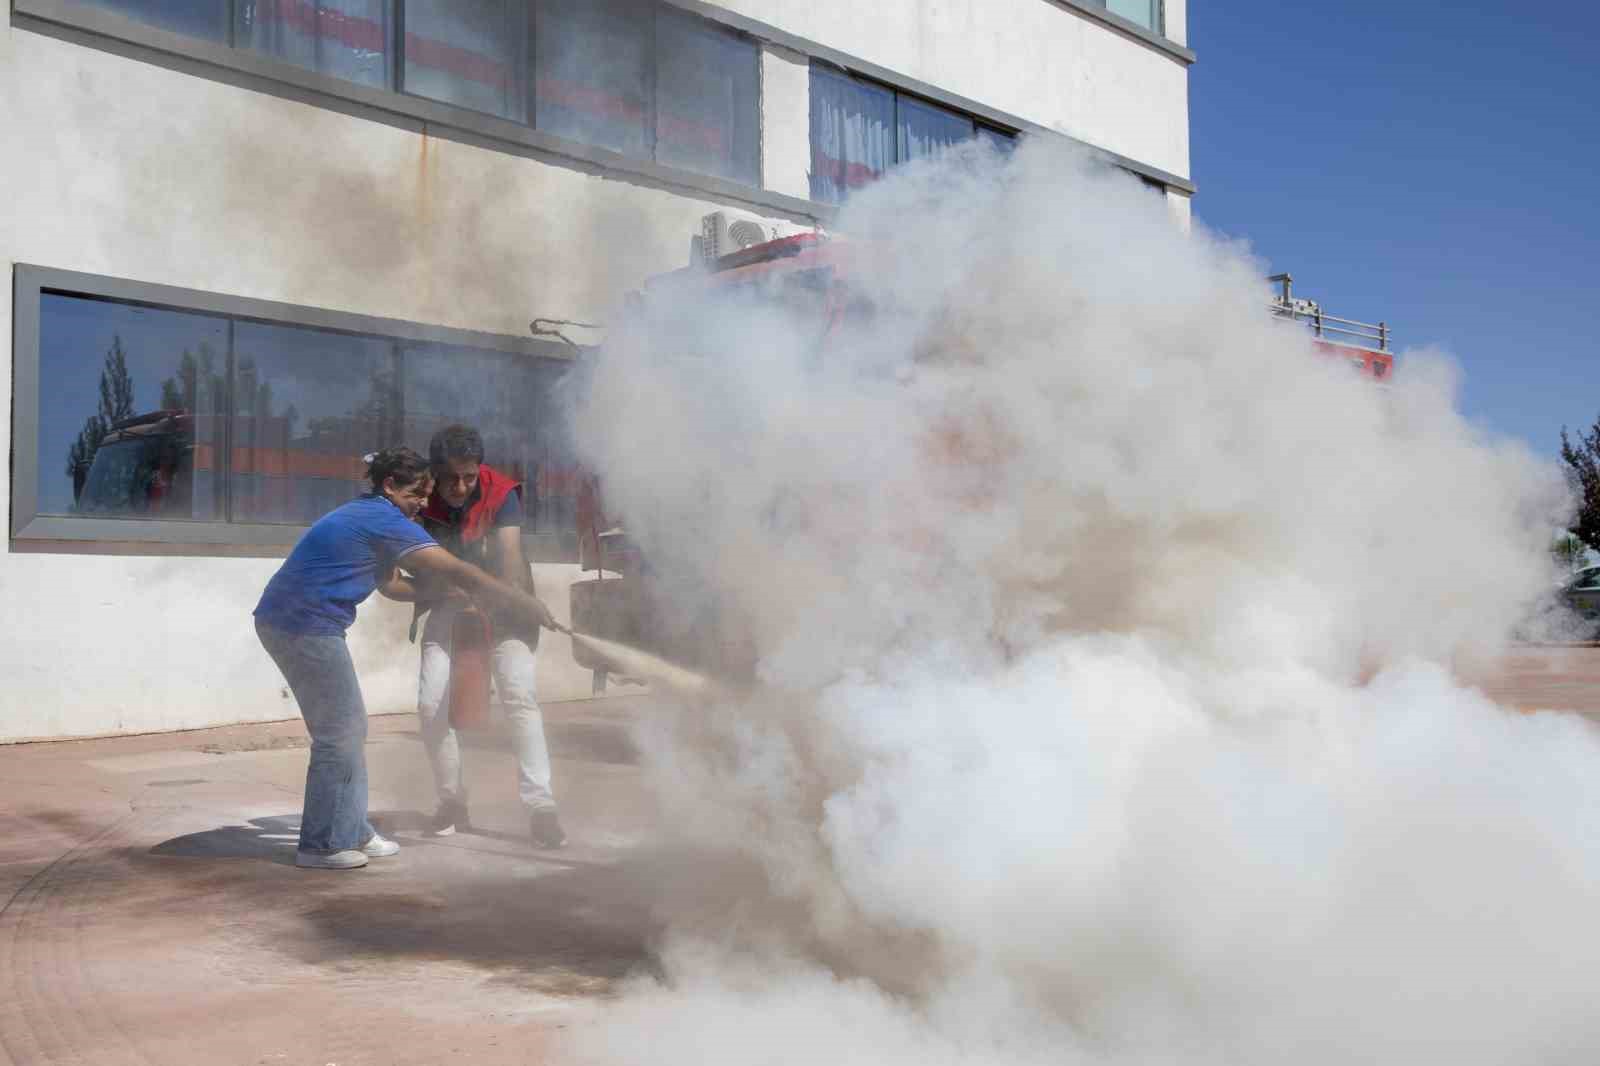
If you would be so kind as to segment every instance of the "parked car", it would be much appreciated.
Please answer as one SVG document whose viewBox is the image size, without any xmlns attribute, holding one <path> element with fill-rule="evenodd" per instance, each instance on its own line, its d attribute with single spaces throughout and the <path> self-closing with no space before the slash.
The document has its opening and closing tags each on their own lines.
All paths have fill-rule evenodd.
<svg viewBox="0 0 1600 1066">
<path fill-rule="evenodd" d="M 1562 597 L 1573 609 L 1587 619 L 1600 621 L 1600 565 L 1586 567 L 1576 572 L 1570 580 L 1562 586 Z"/>
</svg>

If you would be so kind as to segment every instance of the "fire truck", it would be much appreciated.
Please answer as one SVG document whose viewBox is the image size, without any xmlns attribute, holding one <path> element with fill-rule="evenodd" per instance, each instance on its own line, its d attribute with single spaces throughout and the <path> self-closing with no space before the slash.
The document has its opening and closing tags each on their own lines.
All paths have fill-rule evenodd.
<svg viewBox="0 0 1600 1066">
<path fill-rule="evenodd" d="M 582 477 L 576 502 L 580 570 L 587 575 L 571 585 L 571 609 L 574 630 L 624 644 L 715 676 L 736 679 L 750 676 L 756 657 L 744 627 L 711 608 L 688 620 L 665 613 L 648 561 L 629 538 L 621 517 L 607 512 L 599 477 Z M 816 349 L 823 352 L 856 315 L 871 314 L 852 281 L 860 256 L 856 246 L 812 231 L 768 239 L 754 222 L 728 224 L 720 213 L 707 216 L 691 247 L 691 266 L 649 279 L 634 302 L 747 290 L 785 305 L 816 326 Z M 1385 386 L 1395 367 L 1389 327 L 1331 315 L 1316 301 L 1294 296 L 1292 276 L 1283 273 L 1268 279 L 1277 288 L 1267 311 L 1284 324 L 1311 331 L 1316 351 L 1328 358 L 1346 361 L 1355 372 Z M 580 666 L 592 671 L 594 692 L 604 692 L 613 665 L 592 645 L 574 641 L 574 654 Z"/>
</svg>

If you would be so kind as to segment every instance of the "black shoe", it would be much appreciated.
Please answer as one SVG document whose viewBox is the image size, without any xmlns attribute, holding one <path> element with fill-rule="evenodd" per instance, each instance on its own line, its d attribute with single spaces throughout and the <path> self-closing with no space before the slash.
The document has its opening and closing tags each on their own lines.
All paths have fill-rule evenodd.
<svg viewBox="0 0 1600 1066">
<path fill-rule="evenodd" d="M 534 811 L 530 817 L 530 834 L 535 847 L 547 849 L 554 849 L 562 847 L 568 841 L 555 809 Z"/>
<path fill-rule="evenodd" d="M 427 829 L 427 835 L 437 837 L 453 835 L 458 829 L 469 829 L 468 812 L 465 802 L 446 800 L 441 802 Z"/>
</svg>

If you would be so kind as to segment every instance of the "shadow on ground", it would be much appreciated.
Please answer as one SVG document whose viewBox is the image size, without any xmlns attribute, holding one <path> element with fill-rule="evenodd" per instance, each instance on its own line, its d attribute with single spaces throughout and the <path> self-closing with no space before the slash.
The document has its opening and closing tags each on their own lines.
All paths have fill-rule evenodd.
<svg viewBox="0 0 1600 1066">
<path fill-rule="evenodd" d="M 300 825 L 300 815 L 296 814 L 255 818 L 243 825 L 229 825 L 172 838 L 151 848 L 148 854 L 169 857 L 228 859 L 261 859 L 293 866 Z"/>
<path fill-rule="evenodd" d="M 300 814 L 292 814 L 254 818 L 246 824 L 232 824 L 172 838 L 151 848 L 148 854 L 169 857 L 227 859 L 261 859 L 293 866 L 300 831 Z M 369 811 L 369 822 L 382 833 L 420 832 L 426 828 L 430 817 L 423 812 L 411 810 Z"/>
<path fill-rule="evenodd" d="M 648 909 L 635 899 L 628 870 L 617 865 L 564 868 L 526 880 L 503 880 L 476 876 L 398 890 L 344 892 L 321 899 L 301 914 L 314 934 L 300 942 L 294 952 L 305 962 L 316 964 L 372 959 L 408 960 L 414 962 L 457 960 L 491 971 L 496 981 L 552 995 L 594 995 L 607 993 L 617 981 L 635 973 L 655 973 L 651 947 L 655 933 Z"/>
<path fill-rule="evenodd" d="M 372 811 L 371 822 L 386 834 L 402 834 L 403 854 L 427 854 L 427 860 L 400 865 L 377 859 L 365 870 L 336 873 L 297 871 L 263 877 L 257 863 L 174 863 L 159 860 L 260 860 L 278 867 L 293 865 L 299 826 L 299 813 L 264 817 L 180 836 L 124 857 L 134 868 L 121 874 L 143 882 L 126 902 L 152 895 L 169 903 L 184 899 L 218 912 L 238 912 L 234 934 L 253 928 L 264 949 L 284 953 L 301 963 L 343 971 L 368 965 L 406 968 L 454 960 L 489 971 L 492 981 L 550 996 L 607 995 L 616 981 L 634 973 L 656 973 L 651 946 L 657 935 L 648 897 L 649 876 L 630 862 L 530 850 L 524 836 L 477 830 L 437 843 L 455 853 L 431 852 L 428 841 L 416 837 L 429 818 L 422 811 Z M 479 837 L 518 845 L 511 851 L 473 846 Z"/>
</svg>

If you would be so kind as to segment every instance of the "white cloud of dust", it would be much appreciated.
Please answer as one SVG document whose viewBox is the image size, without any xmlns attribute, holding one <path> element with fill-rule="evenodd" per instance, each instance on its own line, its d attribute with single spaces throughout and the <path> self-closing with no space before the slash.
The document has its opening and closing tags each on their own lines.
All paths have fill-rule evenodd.
<svg viewBox="0 0 1600 1066">
<path fill-rule="evenodd" d="M 738 1063 L 1588 1063 L 1600 1050 L 1600 943 L 1587 933 L 1600 883 L 1600 744 L 1576 716 L 1511 714 L 1454 679 L 1491 658 L 1552 578 L 1546 546 L 1568 500 L 1552 466 L 1462 420 L 1447 359 L 1413 352 L 1387 389 L 1313 354 L 1307 336 L 1268 317 L 1260 266 L 1213 236 L 1178 232 L 1160 201 L 1132 181 L 1041 144 L 1003 161 L 976 148 L 896 175 L 855 198 L 844 214 L 859 309 L 820 350 L 815 319 L 734 298 L 660 300 L 593 365 L 579 444 L 685 614 L 715 604 L 758 649 L 757 685 L 723 699 L 660 708 L 644 739 L 676 872 L 660 881 L 663 977 L 639 980 L 567 1046 L 576 1061 Z"/>
</svg>

